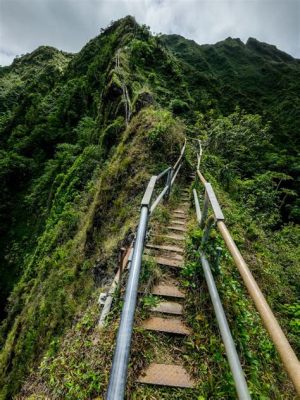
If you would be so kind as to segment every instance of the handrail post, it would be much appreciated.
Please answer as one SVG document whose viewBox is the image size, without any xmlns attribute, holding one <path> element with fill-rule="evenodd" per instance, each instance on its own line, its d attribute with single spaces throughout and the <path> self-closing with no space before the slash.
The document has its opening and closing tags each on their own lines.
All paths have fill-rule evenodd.
<svg viewBox="0 0 300 400">
<path fill-rule="evenodd" d="M 196 214 L 198 223 L 200 223 L 201 219 L 201 211 L 200 207 L 197 193 L 196 189 L 193 189 L 194 200 L 195 202 Z"/>
<path fill-rule="evenodd" d="M 204 227 L 208 212 L 209 200 L 208 195 L 206 189 L 205 191 L 205 195 L 203 209 L 202 215 L 200 223 L 200 226 L 203 230 L 203 226 Z"/>
<path fill-rule="evenodd" d="M 173 168 L 171 168 L 168 172 L 167 178 L 167 182 L 166 184 L 168 188 L 166 193 L 166 197 L 168 200 L 170 193 L 171 189 L 171 185 L 173 173 Z"/>
<path fill-rule="evenodd" d="M 205 226 L 202 238 L 201 244 L 202 248 L 207 241 L 208 240 L 211 229 L 215 221 L 214 217 L 212 214 L 207 220 L 205 224 Z"/>
</svg>

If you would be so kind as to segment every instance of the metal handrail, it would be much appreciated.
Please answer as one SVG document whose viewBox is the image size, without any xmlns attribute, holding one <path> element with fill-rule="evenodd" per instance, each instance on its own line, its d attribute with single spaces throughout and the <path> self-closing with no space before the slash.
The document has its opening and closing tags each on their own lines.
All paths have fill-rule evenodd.
<svg viewBox="0 0 300 400">
<path fill-rule="evenodd" d="M 232 336 L 221 301 L 208 260 L 206 258 L 203 252 L 200 252 L 200 256 L 205 278 L 216 316 L 218 324 L 225 348 L 227 357 L 233 377 L 239 400 L 249 400 L 251 399 L 243 371 Z M 196 214 L 198 223 L 200 224 L 202 217 L 198 198 L 195 188 L 194 190 L 194 195 Z M 202 247 L 206 240 L 205 235 L 204 234 L 201 245 Z M 210 226 L 212 220 L 212 216 L 208 218 L 208 225 Z M 209 232 L 209 228 L 206 232 L 207 235 Z"/>
<path fill-rule="evenodd" d="M 150 180 L 142 200 L 141 205 L 140 217 L 135 241 L 134 245 L 130 271 L 127 283 L 124 302 L 116 343 L 106 398 L 108 400 L 124 400 L 130 352 L 132 334 L 137 297 L 140 272 L 142 263 L 142 259 L 147 228 L 149 219 L 155 208 L 159 204 L 163 197 L 169 193 L 181 166 L 181 162 L 186 146 L 186 139 L 181 153 L 173 168 L 168 168 L 157 176 L 152 176 Z M 156 183 L 160 178 L 167 174 L 167 182 L 164 188 L 151 205 L 152 200 Z"/>
<path fill-rule="evenodd" d="M 225 223 L 223 214 L 220 214 L 221 208 L 213 190 L 207 190 L 209 184 L 201 173 L 198 167 L 196 171 L 200 180 L 204 186 L 206 195 L 212 207 L 216 222 L 216 225 L 223 238 L 226 245 L 233 258 L 246 287 L 267 330 L 281 358 L 283 364 L 298 394 L 300 395 L 300 363 L 288 340 L 278 322 L 275 316 L 257 283 L 239 250 L 232 237 Z M 204 211 L 201 216 L 203 220 Z M 203 221 L 201 225 L 203 226 Z"/>
<path fill-rule="evenodd" d="M 217 289 L 210 266 L 204 254 L 201 252 L 201 261 L 204 272 L 205 277 L 210 295 L 213 305 L 216 316 L 226 352 L 227 357 L 233 377 L 238 397 L 241 400 L 250 400 L 251 398 L 244 374 L 236 348 L 234 342 L 226 317 Z"/>
<path fill-rule="evenodd" d="M 182 149 L 179 157 L 175 164 L 174 164 L 173 168 L 174 172 L 176 170 L 178 166 L 181 161 L 182 158 L 185 151 L 187 141 L 186 137 L 185 140 L 184 145 Z"/>
<path fill-rule="evenodd" d="M 157 176 L 157 181 L 159 180 L 165 175 L 173 168 L 171 167 L 169 167 L 167 168 Z"/>
</svg>

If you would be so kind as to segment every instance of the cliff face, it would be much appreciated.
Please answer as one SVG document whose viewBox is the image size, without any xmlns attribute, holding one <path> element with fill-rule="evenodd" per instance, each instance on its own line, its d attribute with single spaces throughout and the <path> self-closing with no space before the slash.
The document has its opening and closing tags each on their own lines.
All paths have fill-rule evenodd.
<svg viewBox="0 0 300 400">
<path fill-rule="evenodd" d="M 185 135 L 205 138 L 214 157 L 206 162 L 228 183 L 228 192 L 232 197 L 247 198 L 254 213 L 265 222 L 264 229 L 279 229 L 283 222 L 296 221 L 300 214 L 297 154 L 300 147 L 297 128 L 300 124 L 299 84 L 300 62 L 269 45 L 250 39 L 245 46 L 240 40 L 229 38 L 214 45 L 200 45 L 176 35 L 153 37 L 145 26 L 139 26 L 131 16 L 114 23 L 86 45 L 78 54 L 69 54 L 44 46 L 14 61 L 11 66 L 0 68 L 0 261 L 1 348 L 1 399 L 9 398 L 17 392 L 31 369 L 56 354 L 62 340 L 68 340 L 69 330 L 95 299 L 100 287 L 112 274 L 120 243 L 132 234 L 138 215 L 138 204 L 149 176 L 175 160 Z M 252 186 L 269 187 L 267 194 L 253 193 Z M 241 147 L 231 152 L 238 137 Z M 273 201 L 274 209 L 268 211 L 268 201 Z M 97 394 L 96 386 L 89 393 Z"/>
</svg>

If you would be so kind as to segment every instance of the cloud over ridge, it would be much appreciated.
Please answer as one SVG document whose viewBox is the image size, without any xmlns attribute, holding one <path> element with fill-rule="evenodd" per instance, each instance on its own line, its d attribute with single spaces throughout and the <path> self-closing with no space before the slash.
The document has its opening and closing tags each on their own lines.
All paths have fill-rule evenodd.
<svg viewBox="0 0 300 400">
<path fill-rule="evenodd" d="M 0 65 L 6 65 L 12 62 L 15 55 L 30 52 L 41 45 L 49 45 L 65 51 L 78 52 L 86 42 L 98 34 L 101 27 L 105 27 L 112 21 L 128 15 L 134 15 L 138 22 L 148 24 L 153 32 L 176 33 L 194 40 L 200 44 L 217 42 L 229 36 L 238 37 L 245 41 L 251 36 L 261 41 L 267 42 L 296 57 L 300 58 L 300 1 L 296 0 L 0 0 Z"/>
</svg>

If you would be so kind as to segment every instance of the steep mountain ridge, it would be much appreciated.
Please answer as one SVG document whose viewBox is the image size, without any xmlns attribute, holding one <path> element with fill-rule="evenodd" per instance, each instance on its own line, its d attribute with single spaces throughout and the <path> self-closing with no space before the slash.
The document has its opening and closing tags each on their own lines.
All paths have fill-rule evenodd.
<svg viewBox="0 0 300 400">
<path fill-rule="evenodd" d="M 137 196 L 143 189 L 147 178 L 151 172 L 176 157 L 182 142 L 182 126 L 168 111 L 148 108 L 155 102 L 147 85 L 147 76 L 151 68 L 145 73 L 141 67 L 145 61 L 139 59 L 140 49 L 147 42 L 159 53 L 163 76 L 174 77 L 172 63 L 168 61 L 168 53 L 159 47 L 146 29 L 137 25 L 133 18 L 129 17 L 114 24 L 75 55 L 60 75 L 49 73 L 45 82 L 40 76 L 16 99 L 2 115 L 1 157 L 1 227 L 3 233 L 1 245 L 2 308 L 10 294 L 1 330 L 1 379 L 3 386 L 1 397 L 9 397 L 20 385 L 24 375 L 55 339 L 71 324 L 75 314 L 85 307 L 94 291 L 93 278 L 100 284 L 116 258 L 117 244 L 131 232 L 138 213 L 134 213 Z M 132 123 L 126 128 L 122 79 L 126 83 L 133 108 Z M 120 66 L 116 69 L 116 51 L 121 49 Z M 163 147 L 168 157 L 161 157 Z M 19 67 L 28 68 L 21 61 Z M 142 110 L 146 105 L 149 111 Z"/>
<path fill-rule="evenodd" d="M 261 42 L 254 38 L 249 37 L 246 43 L 246 47 L 247 47 L 253 50 L 264 57 L 269 56 L 269 58 L 273 61 L 277 61 L 298 63 L 299 65 L 300 60 L 294 58 L 290 55 L 278 49 L 276 46 Z"/>
</svg>

